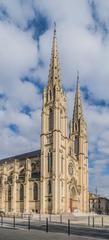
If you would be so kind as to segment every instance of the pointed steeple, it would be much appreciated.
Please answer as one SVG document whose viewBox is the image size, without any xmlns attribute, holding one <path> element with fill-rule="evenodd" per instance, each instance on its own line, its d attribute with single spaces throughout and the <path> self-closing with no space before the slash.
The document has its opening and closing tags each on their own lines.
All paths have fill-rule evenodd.
<svg viewBox="0 0 109 240">
<path fill-rule="evenodd" d="M 59 85 L 60 83 L 60 72 L 59 59 L 57 45 L 56 30 L 56 23 L 54 23 L 54 31 L 53 38 L 52 47 L 51 56 L 50 67 L 49 72 L 48 81 L 50 85 L 54 85 L 58 83 Z"/>
<path fill-rule="evenodd" d="M 79 72 L 77 72 L 77 80 L 76 91 L 75 96 L 74 107 L 73 116 L 73 120 L 76 121 L 80 119 L 83 115 L 82 104 L 80 90 L 80 85 L 79 76 Z"/>
</svg>

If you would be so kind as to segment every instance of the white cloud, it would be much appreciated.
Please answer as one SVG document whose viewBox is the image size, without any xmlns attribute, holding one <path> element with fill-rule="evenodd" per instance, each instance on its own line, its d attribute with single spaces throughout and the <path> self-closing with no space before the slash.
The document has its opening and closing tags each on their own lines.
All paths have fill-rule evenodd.
<svg viewBox="0 0 109 240">
<path fill-rule="evenodd" d="M 5 22 L 0 22 L 0 83 L 0 92 L 6 96 L 0 101 L 1 107 L 0 113 L 0 117 L 1 153 L 1 157 L 14 154 L 18 154 L 23 152 L 30 151 L 39 147 L 39 140 L 37 143 L 37 138 L 39 137 L 39 133 L 40 123 L 36 122 L 35 124 L 36 117 L 41 106 L 41 96 L 35 86 L 30 82 L 22 82 L 21 80 L 25 75 L 29 75 L 30 68 L 34 68 L 37 66 L 38 58 L 37 43 L 33 40 L 31 32 L 25 32 L 15 26 L 14 24 L 3 21 Z M 36 116 L 32 114 L 31 119 L 27 114 L 21 113 L 21 109 L 26 105 L 35 110 L 37 109 Z M 16 124 L 20 130 L 19 135 L 14 134 L 8 127 L 11 123 Z M 36 124 L 38 128 L 36 130 Z"/>
<path fill-rule="evenodd" d="M 28 21 L 32 19 L 33 17 L 34 19 L 34 10 L 33 5 L 31 0 L 25 0 L 27 1 L 23 0 L 24 1 L 20 0 L 1 0 L 0 2 L 0 6 L 5 10 L 9 17 L 9 21 L 12 21 L 13 22 L 22 28 L 28 27 L 27 26 Z"/>
</svg>

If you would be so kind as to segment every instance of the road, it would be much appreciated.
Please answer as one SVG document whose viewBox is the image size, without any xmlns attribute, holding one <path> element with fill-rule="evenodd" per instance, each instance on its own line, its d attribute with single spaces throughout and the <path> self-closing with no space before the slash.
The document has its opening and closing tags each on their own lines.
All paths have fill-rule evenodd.
<svg viewBox="0 0 109 240">
<path fill-rule="evenodd" d="M 67 235 L 63 233 L 54 233 L 50 232 L 46 233 L 44 231 L 36 230 L 26 231 L 28 230 L 16 230 L 12 229 L 0 228 L 0 240 L 31 240 L 29 239 L 33 240 L 37 240 L 35 239 L 40 240 L 86 240 L 84 239 L 92 240 L 96 240 L 96 238 L 89 237 L 85 237 L 73 235 L 70 235 L 70 237 Z M 101 238 L 98 239 L 101 240 Z M 107 239 L 109 239 L 108 237 Z"/>
</svg>

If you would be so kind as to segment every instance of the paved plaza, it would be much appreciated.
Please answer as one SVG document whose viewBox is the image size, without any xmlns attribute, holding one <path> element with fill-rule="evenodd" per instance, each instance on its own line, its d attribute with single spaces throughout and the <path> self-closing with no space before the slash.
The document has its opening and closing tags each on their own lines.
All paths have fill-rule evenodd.
<svg viewBox="0 0 109 240">
<path fill-rule="evenodd" d="M 55 215 L 46 215 L 48 214 L 44 215 L 36 214 L 32 216 L 31 220 L 34 221 L 46 221 L 46 218 L 48 218 L 48 221 L 51 222 L 66 223 L 66 224 L 68 223 L 68 219 L 70 219 L 70 223 L 74 225 L 93 226 L 91 227 L 104 227 L 109 228 L 109 215 L 101 215 L 93 214 L 89 213 L 91 214 L 83 214 L 85 215 L 81 214 L 80 215 L 78 214 L 71 214 Z"/>
<path fill-rule="evenodd" d="M 50 240 L 48 239 L 53 240 L 68 240 L 66 239 L 71 240 L 69 239 L 74 240 L 83 240 L 87 239 L 89 240 L 93 240 L 97 239 L 96 237 L 82 236 L 84 237 L 80 236 L 72 235 L 69 236 L 65 234 L 61 233 L 51 233 L 53 232 L 46 233 L 42 231 L 36 230 L 29 231 L 25 230 L 17 230 L 4 228 L 0 228 L 0 240 L 31 240 L 29 239 L 34 240 Z M 97 238 L 100 240 L 101 239 L 109 239 L 109 238 L 99 238 L 101 237 Z"/>
</svg>

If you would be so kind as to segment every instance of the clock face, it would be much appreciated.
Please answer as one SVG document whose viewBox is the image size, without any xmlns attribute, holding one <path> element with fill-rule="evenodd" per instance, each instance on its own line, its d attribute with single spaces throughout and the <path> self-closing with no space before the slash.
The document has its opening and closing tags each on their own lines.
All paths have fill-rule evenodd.
<svg viewBox="0 0 109 240">
<path fill-rule="evenodd" d="M 73 169 L 73 163 L 71 161 L 68 166 L 68 169 L 69 175 L 73 175 L 74 170 Z"/>
</svg>

